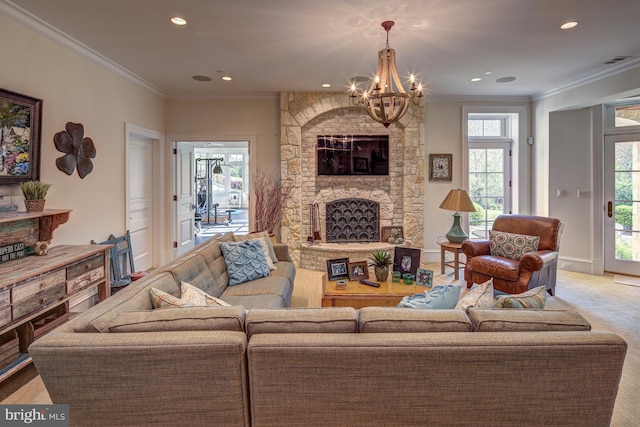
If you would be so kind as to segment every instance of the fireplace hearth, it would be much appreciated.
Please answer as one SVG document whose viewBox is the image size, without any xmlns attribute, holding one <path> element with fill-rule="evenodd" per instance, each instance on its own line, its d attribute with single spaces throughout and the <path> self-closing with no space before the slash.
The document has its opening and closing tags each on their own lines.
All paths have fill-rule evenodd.
<svg viewBox="0 0 640 427">
<path fill-rule="evenodd" d="M 326 205 L 326 242 L 331 243 L 352 243 L 379 242 L 380 238 L 380 212 L 379 203 L 371 200 L 352 198 L 330 201 Z"/>
</svg>

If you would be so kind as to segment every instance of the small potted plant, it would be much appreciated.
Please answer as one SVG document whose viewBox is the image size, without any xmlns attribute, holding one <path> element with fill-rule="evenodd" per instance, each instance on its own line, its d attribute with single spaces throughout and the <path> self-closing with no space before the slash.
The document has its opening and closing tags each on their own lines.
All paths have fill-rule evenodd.
<svg viewBox="0 0 640 427">
<path fill-rule="evenodd" d="M 392 256 L 389 253 L 379 250 L 372 252 L 369 260 L 373 261 L 369 266 L 374 266 L 374 269 L 377 281 L 382 282 L 386 281 L 389 273 L 389 266 L 393 264 Z"/>
<path fill-rule="evenodd" d="M 25 199 L 26 212 L 42 212 L 44 209 L 46 195 L 52 184 L 40 181 L 27 181 L 19 184 Z"/>
</svg>

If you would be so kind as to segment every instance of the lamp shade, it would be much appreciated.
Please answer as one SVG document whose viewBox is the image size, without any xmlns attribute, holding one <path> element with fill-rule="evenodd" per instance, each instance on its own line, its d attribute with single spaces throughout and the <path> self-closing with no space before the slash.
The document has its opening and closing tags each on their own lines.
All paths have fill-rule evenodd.
<svg viewBox="0 0 640 427">
<path fill-rule="evenodd" d="M 448 194 L 438 208 L 454 211 L 461 212 L 475 212 L 476 210 L 466 191 L 461 189 L 452 189 Z"/>
</svg>

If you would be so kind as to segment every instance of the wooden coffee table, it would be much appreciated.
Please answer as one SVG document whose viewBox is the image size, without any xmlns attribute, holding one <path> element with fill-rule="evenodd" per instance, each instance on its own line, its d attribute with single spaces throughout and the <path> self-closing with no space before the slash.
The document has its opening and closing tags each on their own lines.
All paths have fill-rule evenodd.
<svg viewBox="0 0 640 427">
<path fill-rule="evenodd" d="M 405 285 L 402 281 L 399 283 L 392 283 L 390 274 L 387 281 L 383 282 L 377 282 L 374 277 L 367 280 L 380 283 L 381 287 L 377 288 L 362 284 L 357 281 L 348 281 L 346 290 L 336 290 L 336 280 L 330 281 L 324 273 L 323 280 L 322 307 L 352 307 L 356 309 L 369 306 L 395 306 L 406 296 L 424 292 L 430 288 L 414 285 Z"/>
</svg>

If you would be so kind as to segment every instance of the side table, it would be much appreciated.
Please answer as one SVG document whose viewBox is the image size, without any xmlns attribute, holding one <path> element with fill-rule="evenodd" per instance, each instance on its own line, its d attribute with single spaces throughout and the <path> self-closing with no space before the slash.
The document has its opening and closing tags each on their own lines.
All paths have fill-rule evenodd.
<svg viewBox="0 0 640 427">
<path fill-rule="evenodd" d="M 458 243 L 453 243 L 446 241 L 437 241 L 441 248 L 441 274 L 445 274 L 445 266 L 453 267 L 454 271 L 454 276 L 455 280 L 459 280 L 459 269 L 466 264 L 460 261 L 460 257 L 462 244 Z M 454 254 L 454 258 L 453 262 L 446 262 L 445 257 L 445 252 L 450 252 Z"/>
</svg>

